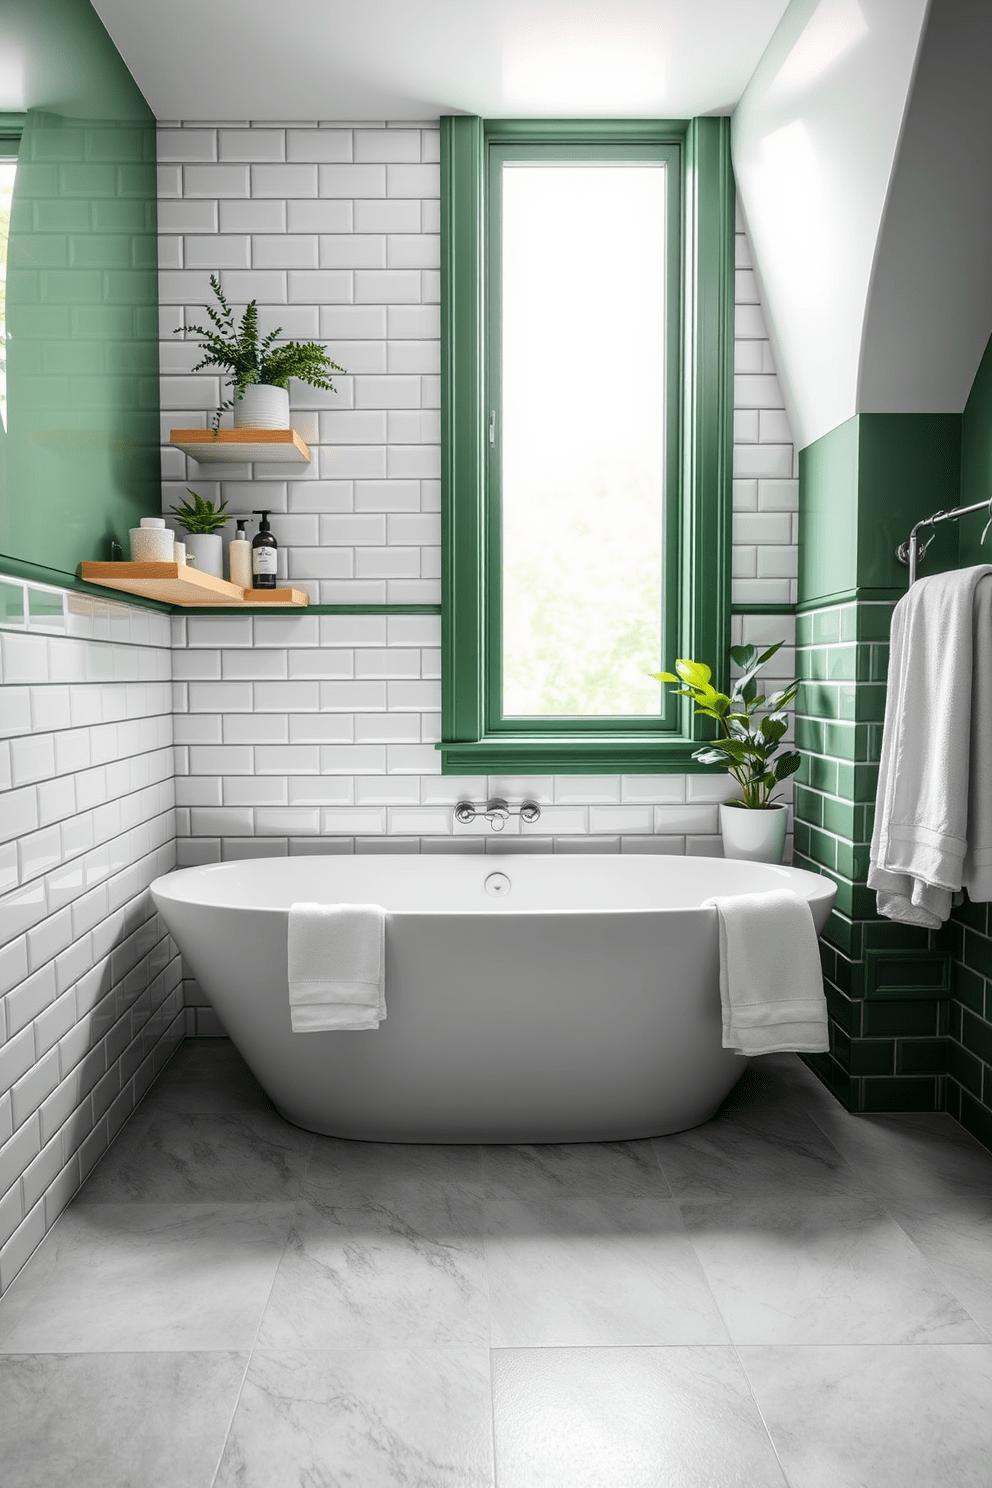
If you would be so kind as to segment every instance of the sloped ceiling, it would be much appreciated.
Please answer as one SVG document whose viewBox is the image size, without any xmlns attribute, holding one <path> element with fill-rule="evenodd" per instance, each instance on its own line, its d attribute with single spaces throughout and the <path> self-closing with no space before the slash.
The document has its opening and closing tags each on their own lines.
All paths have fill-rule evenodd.
<svg viewBox="0 0 992 1488">
<path fill-rule="evenodd" d="M 460 111 L 490 116 L 682 117 L 729 112 L 737 102 L 789 0 L 434 0 L 135 0 L 93 0 L 96 9 L 158 119 L 417 120 Z"/>
<path fill-rule="evenodd" d="M 992 329 L 992 5 L 988 0 L 932 0 L 878 243 L 863 334 L 857 409 L 866 412 L 961 412 Z"/>
<path fill-rule="evenodd" d="M 798 446 L 806 446 L 858 411 L 859 376 L 873 266 L 927 9 L 927 0 L 793 0 L 734 113 L 732 139 L 739 194 L 749 232 L 780 377 Z"/>
</svg>

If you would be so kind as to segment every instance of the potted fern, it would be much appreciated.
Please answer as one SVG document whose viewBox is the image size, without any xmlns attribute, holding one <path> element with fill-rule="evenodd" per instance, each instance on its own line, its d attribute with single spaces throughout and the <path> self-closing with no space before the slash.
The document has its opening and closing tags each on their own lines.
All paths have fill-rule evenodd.
<svg viewBox="0 0 992 1488">
<path fill-rule="evenodd" d="M 724 802 L 719 809 L 725 857 L 773 862 L 782 861 L 786 833 L 787 805 L 773 800 L 774 789 L 798 770 L 801 760 L 799 753 L 780 744 L 789 726 L 786 710 L 798 694 L 798 681 L 766 697 L 758 693 L 758 672 L 777 652 L 783 643 L 779 642 L 759 654 L 754 645 L 730 647 L 729 657 L 740 670 L 728 696 L 712 688 L 710 667 L 702 663 L 680 658 L 675 664 L 677 676 L 667 672 L 652 674 L 658 681 L 681 684 L 679 695 L 691 699 L 697 714 L 716 720 L 719 736 L 694 752 L 693 758 L 705 764 L 723 764 L 741 788 L 741 799 Z"/>
<path fill-rule="evenodd" d="M 187 531 L 190 556 L 196 568 L 219 578 L 223 578 L 222 530 L 228 519 L 226 515 L 226 500 L 218 507 L 191 489 L 186 488 L 193 501 L 182 503 L 172 510 L 178 525 Z"/>
<path fill-rule="evenodd" d="M 233 406 L 235 427 L 256 428 L 290 428 L 288 382 L 291 376 L 323 390 L 336 391 L 328 375 L 332 371 L 344 372 L 318 343 L 290 341 L 274 345 L 281 334 L 281 326 L 260 339 L 258 331 L 256 300 L 248 303 L 238 326 L 217 275 L 211 275 L 210 284 L 220 308 L 209 304 L 204 307 L 212 326 L 184 325 L 175 332 L 202 336 L 204 355 L 193 370 L 214 366 L 228 371 L 227 383 L 233 394 L 220 405 L 214 417 L 214 433 L 219 430 L 221 415 Z"/>
</svg>

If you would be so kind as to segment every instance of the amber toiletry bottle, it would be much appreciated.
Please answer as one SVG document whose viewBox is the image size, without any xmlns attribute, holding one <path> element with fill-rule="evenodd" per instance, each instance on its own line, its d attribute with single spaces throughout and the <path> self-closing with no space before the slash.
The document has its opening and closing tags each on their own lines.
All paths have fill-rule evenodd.
<svg viewBox="0 0 992 1488">
<path fill-rule="evenodd" d="M 266 509 L 254 512 L 261 517 L 259 530 L 252 541 L 252 587 L 256 589 L 273 589 L 277 587 L 277 541 L 270 529 L 268 518 L 270 512 Z"/>
</svg>

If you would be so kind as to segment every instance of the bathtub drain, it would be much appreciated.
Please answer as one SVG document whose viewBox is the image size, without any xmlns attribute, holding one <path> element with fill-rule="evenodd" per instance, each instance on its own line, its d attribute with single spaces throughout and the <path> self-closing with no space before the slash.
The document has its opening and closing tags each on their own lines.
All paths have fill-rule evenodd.
<svg viewBox="0 0 992 1488">
<path fill-rule="evenodd" d="M 504 896 L 511 891 L 511 882 L 505 874 L 498 872 L 490 874 L 485 880 L 484 886 L 487 893 L 493 896 Z"/>
</svg>

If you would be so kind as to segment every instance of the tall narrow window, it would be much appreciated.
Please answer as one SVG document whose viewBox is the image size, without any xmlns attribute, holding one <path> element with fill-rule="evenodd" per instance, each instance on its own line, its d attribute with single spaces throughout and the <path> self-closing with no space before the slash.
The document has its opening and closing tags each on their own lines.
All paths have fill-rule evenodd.
<svg viewBox="0 0 992 1488">
<path fill-rule="evenodd" d="M 501 329 L 499 450 L 502 562 L 502 711 L 504 718 L 540 717 L 607 718 L 660 715 L 662 693 L 650 676 L 663 653 L 663 564 L 666 457 L 666 166 L 664 162 L 550 162 L 513 159 L 501 161 L 499 325 Z"/>
<path fill-rule="evenodd" d="M 7 360 L 6 287 L 10 218 L 16 168 L 16 141 L 10 141 L 10 153 L 5 153 L 6 140 L 0 137 L 0 423 L 5 432 L 7 425 L 7 387 L 6 364 Z"/>
<path fill-rule="evenodd" d="M 733 192 L 727 120 L 484 120 L 464 117 L 441 119 L 442 486 L 442 769 L 465 774 L 625 773 L 698 768 L 691 756 L 704 732 L 674 691 L 651 679 L 679 656 L 720 657 L 729 633 L 733 273 Z"/>
</svg>

